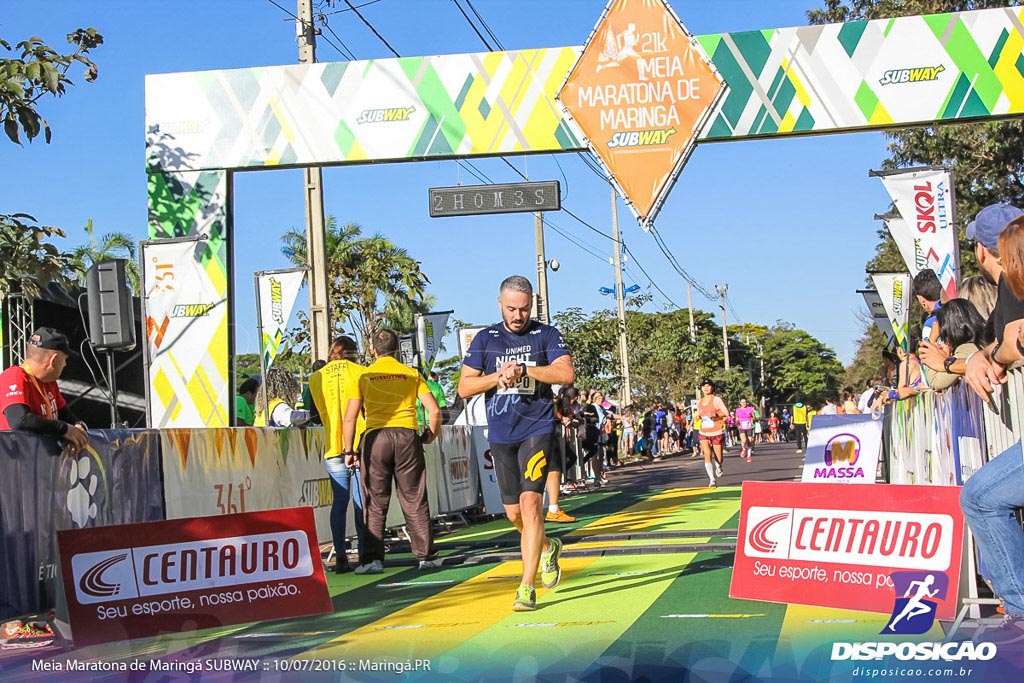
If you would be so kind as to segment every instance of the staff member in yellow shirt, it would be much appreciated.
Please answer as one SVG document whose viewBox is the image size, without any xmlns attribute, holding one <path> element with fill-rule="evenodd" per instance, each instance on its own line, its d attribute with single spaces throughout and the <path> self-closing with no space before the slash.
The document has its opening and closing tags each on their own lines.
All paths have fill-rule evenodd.
<svg viewBox="0 0 1024 683">
<path fill-rule="evenodd" d="M 796 453 L 801 454 L 806 445 L 809 419 L 808 412 L 808 408 L 801 401 L 794 404 L 792 422 L 796 437 L 797 448 Z"/>
<path fill-rule="evenodd" d="M 380 330 L 371 337 L 371 350 L 376 360 L 361 375 L 352 398 L 348 399 L 344 422 L 344 454 L 347 464 L 356 463 L 357 453 L 354 448 L 359 412 L 365 410 L 366 429 L 363 436 L 360 460 L 364 478 L 366 520 L 366 534 L 357 574 L 377 574 L 382 572 L 385 549 L 383 538 L 392 489 L 392 479 L 397 486 L 398 498 L 404 514 L 413 552 L 418 559 L 420 569 L 441 567 L 442 560 L 436 557 L 430 526 L 423 446 L 433 441 L 441 427 L 440 409 L 429 388 L 418 372 L 400 363 L 396 358 L 399 348 L 398 336 L 392 330 Z M 417 434 L 416 398 L 421 401 L 428 414 L 428 426 L 421 437 Z"/>
<path fill-rule="evenodd" d="M 365 368 L 353 361 L 358 357 L 357 343 L 351 337 L 342 336 L 333 340 L 329 349 L 327 364 L 310 376 L 309 389 L 324 428 L 325 450 L 325 462 L 333 494 L 330 522 L 336 558 L 334 573 L 339 574 L 352 570 L 347 558 L 347 512 L 350 497 L 353 503 L 358 550 L 362 551 L 365 534 L 363 496 L 358 461 L 348 467 L 344 459 L 343 423 L 348 401 L 355 393 L 359 377 Z M 365 427 L 365 422 L 361 413 L 357 417 L 354 440 L 354 445 L 357 449 Z"/>
</svg>

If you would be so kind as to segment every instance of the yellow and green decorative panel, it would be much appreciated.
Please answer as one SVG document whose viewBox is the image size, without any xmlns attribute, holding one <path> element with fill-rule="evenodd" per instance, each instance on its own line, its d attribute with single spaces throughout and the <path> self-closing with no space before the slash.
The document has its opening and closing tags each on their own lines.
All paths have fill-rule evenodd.
<svg viewBox="0 0 1024 683">
<path fill-rule="evenodd" d="M 701 36 L 700 40 L 729 86 L 729 93 L 701 136 L 705 140 L 720 140 L 746 137 L 831 132 L 1024 114 L 1024 41 L 1021 31 L 1024 8 L 1016 7 L 893 19 Z"/>
<path fill-rule="evenodd" d="M 149 75 L 146 79 L 147 152 L 151 170 L 230 169 L 586 150 L 583 135 L 564 115 L 554 96 L 582 51 L 578 46 L 544 49 Z M 1024 8 L 1016 7 L 872 21 L 705 35 L 697 37 L 728 85 L 728 93 L 701 132 L 701 141 L 834 132 L 1024 114 L 1024 38 L 1021 31 Z"/>
<path fill-rule="evenodd" d="M 142 245 L 146 303 L 146 339 L 149 362 L 149 411 L 151 427 L 222 427 L 231 425 L 230 349 L 229 336 L 229 216 L 228 209 L 229 175 L 225 170 L 181 173 L 152 172 L 149 177 L 149 230 L 151 239 Z M 203 236 L 203 240 L 182 242 L 173 238 Z"/>
</svg>

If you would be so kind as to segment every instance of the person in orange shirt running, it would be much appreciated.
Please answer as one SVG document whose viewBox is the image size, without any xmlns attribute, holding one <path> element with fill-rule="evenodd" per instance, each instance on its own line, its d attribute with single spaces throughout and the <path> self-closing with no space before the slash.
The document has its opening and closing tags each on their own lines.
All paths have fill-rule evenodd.
<svg viewBox="0 0 1024 683">
<path fill-rule="evenodd" d="M 702 384 L 703 395 L 698 402 L 698 413 L 701 419 L 699 435 L 700 445 L 704 460 L 705 469 L 709 477 L 709 487 L 717 487 L 717 478 L 723 477 L 723 452 L 725 419 L 729 412 L 723 400 L 715 394 L 715 385 L 710 379 L 705 379 Z M 712 464 L 712 453 L 715 457 Z"/>
</svg>

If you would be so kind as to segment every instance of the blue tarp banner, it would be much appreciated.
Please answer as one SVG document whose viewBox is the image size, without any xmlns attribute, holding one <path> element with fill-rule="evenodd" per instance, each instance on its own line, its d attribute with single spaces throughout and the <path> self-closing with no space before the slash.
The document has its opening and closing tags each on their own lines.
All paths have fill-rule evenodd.
<svg viewBox="0 0 1024 683">
<path fill-rule="evenodd" d="M 55 582 L 59 559 L 56 530 L 72 529 L 160 520 L 164 518 L 159 433 L 154 430 L 90 430 L 88 447 L 73 456 L 61 450 L 62 442 L 28 432 L 0 431 L 0 604 L 0 618 L 42 611 L 54 607 Z"/>
</svg>

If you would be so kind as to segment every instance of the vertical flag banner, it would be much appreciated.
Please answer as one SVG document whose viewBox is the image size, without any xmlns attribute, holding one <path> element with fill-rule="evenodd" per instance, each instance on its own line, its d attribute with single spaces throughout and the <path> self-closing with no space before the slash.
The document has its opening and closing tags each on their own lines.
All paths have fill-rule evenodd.
<svg viewBox="0 0 1024 683">
<path fill-rule="evenodd" d="M 259 332 L 261 343 L 261 354 L 262 370 L 264 374 L 270 369 L 277 355 L 300 289 L 304 282 L 306 268 L 285 270 L 263 271 L 255 273 Z"/>
<path fill-rule="evenodd" d="M 912 277 L 916 275 L 920 270 L 926 267 L 923 253 L 918 252 L 919 242 L 915 238 L 911 227 L 898 213 L 893 213 L 879 217 L 884 223 L 890 235 L 893 239 Z M 919 263 L 918 256 L 922 256 Z"/>
<path fill-rule="evenodd" d="M 894 333 L 896 341 L 904 351 L 908 351 L 908 333 L 911 287 L 911 277 L 905 273 L 872 273 L 871 276 L 887 314 L 889 322 Z"/>
<path fill-rule="evenodd" d="M 886 339 L 886 346 L 889 348 L 895 348 L 895 335 L 886 310 L 879 293 L 875 290 L 857 290 L 863 297 L 875 325 L 879 331 Z"/>
<path fill-rule="evenodd" d="M 444 336 L 447 322 L 452 311 L 445 311 L 441 312 L 434 312 L 424 315 L 419 315 L 415 317 L 417 343 L 421 353 L 420 359 L 421 369 L 424 375 L 428 374 L 439 351 L 442 340 Z"/>
<path fill-rule="evenodd" d="M 959 265 L 954 215 L 952 181 L 948 169 L 931 167 L 881 175 L 881 179 L 905 225 L 887 225 L 897 242 L 912 275 L 926 268 L 934 270 L 949 298 L 956 298 Z"/>
<path fill-rule="evenodd" d="M 228 427 L 228 377 L 218 361 L 220 355 L 212 345 L 224 337 L 227 317 L 226 292 L 213 281 L 204 266 L 203 254 L 208 250 L 207 239 L 198 236 L 141 242 L 141 257 L 143 268 L 144 307 L 149 385 L 148 402 L 150 425 L 159 428 L 183 426 L 200 427 Z"/>
</svg>

